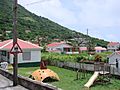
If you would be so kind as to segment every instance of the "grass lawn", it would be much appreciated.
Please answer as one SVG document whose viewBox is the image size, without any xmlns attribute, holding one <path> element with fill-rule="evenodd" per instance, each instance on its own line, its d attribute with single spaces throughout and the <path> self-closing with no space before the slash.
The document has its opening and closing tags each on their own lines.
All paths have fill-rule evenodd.
<svg viewBox="0 0 120 90">
<path fill-rule="evenodd" d="M 58 87 L 63 89 L 64 90 L 87 90 L 83 87 L 84 85 L 89 79 L 89 78 L 93 75 L 89 73 L 88 75 L 87 73 L 87 77 L 84 79 L 75 80 L 76 78 L 76 72 L 74 71 L 69 70 L 65 69 L 52 66 L 48 66 L 48 68 L 56 72 L 60 78 L 60 81 L 59 81 L 54 82 L 50 83 Z M 111 81 L 111 83 L 103 84 L 102 85 L 98 84 L 95 85 L 90 88 L 90 90 L 120 90 L 120 80 L 112 78 Z M 28 68 L 19 68 L 19 74 L 24 76 L 29 77 L 29 75 L 35 70 L 40 68 L 38 67 L 30 67 Z"/>
</svg>

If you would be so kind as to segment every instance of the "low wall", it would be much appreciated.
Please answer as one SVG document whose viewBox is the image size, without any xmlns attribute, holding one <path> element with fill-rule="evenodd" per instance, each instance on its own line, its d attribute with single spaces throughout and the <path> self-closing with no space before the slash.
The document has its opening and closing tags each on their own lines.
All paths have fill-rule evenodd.
<svg viewBox="0 0 120 90">
<path fill-rule="evenodd" d="M 48 61 L 48 64 L 54 66 L 65 68 L 76 69 L 84 69 L 89 71 L 93 71 L 94 69 L 94 64 L 87 64 L 74 62 L 69 62 L 55 61 Z"/>
<path fill-rule="evenodd" d="M 57 61 L 48 61 L 48 64 L 54 66 L 65 68 L 70 69 L 77 70 L 75 69 L 79 70 L 77 69 L 83 69 L 89 71 L 94 71 L 94 64 L 78 63 L 76 62 L 67 62 L 59 61 L 55 60 Z M 120 68 L 118 69 L 111 66 L 110 68 L 110 72 L 113 76 L 114 75 L 120 76 Z"/>
<path fill-rule="evenodd" d="M 42 83 L 29 79 L 30 78 L 21 77 L 23 76 L 18 76 L 18 84 L 22 86 L 28 88 L 26 89 L 35 90 L 57 90 L 59 89 L 55 87 L 41 82 Z M 6 71 L 2 69 L 0 69 L 0 74 L 6 77 L 11 80 L 13 80 L 13 75 L 7 71 Z"/>
</svg>

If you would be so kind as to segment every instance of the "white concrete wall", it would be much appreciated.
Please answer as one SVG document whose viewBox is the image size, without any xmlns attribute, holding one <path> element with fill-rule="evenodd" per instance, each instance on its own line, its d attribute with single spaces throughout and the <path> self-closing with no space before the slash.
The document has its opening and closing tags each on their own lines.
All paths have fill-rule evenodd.
<svg viewBox="0 0 120 90">
<path fill-rule="evenodd" d="M 101 53 L 101 50 L 96 50 L 95 52 L 97 53 Z"/>
<path fill-rule="evenodd" d="M 112 54 L 114 55 L 110 56 L 109 60 L 109 64 L 115 64 L 115 65 L 113 65 L 111 66 L 116 68 L 116 60 L 117 58 L 118 62 L 119 66 L 118 66 L 120 69 L 120 55 L 119 55 L 115 53 L 116 54 Z"/>
<path fill-rule="evenodd" d="M 95 50 L 96 54 L 97 53 L 105 52 L 107 50 Z"/>
<path fill-rule="evenodd" d="M 23 56 L 22 53 L 19 53 L 18 56 L 18 63 L 23 63 L 36 62 L 40 62 L 41 60 L 41 50 L 23 50 L 23 52 L 31 52 L 31 60 L 23 60 Z M 11 53 L 10 58 L 10 63 L 13 63 L 13 55 Z"/>
<path fill-rule="evenodd" d="M 66 54 L 79 54 L 79 52 L 66 52 Z"/>
</svg>

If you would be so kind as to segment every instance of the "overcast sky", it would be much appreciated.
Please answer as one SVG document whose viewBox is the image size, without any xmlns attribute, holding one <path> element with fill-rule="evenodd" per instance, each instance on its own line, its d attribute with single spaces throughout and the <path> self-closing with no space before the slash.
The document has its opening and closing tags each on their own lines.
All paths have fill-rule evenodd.
<svg viewBox="0 0 120 90">
<path fill-rule="evenodd" d="M 118 41 L 120 42 L 120 4 L 120 0 L 19 0 L 19 4 L 20 4 L 30 11 L 40 16 L 42 16 L 48 18 L 53 21 L 62 25 L 73 30 L 86 34 L 86 30 L 88 27 L 90 36 L 93 36 L 102 39 L 110 41 Z"/>
</svg>

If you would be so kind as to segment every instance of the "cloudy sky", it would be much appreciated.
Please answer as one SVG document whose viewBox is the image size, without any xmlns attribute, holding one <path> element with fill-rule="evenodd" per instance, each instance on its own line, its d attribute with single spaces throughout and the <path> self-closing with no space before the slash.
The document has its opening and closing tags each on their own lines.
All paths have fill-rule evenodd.
<svg viewBox="0 0 120 90">
<path fill-rule="evenodd" d="M 53 21 L 71 29 L 86 34 L 86 30 L 88 27 L 89 31 L 89 35 L 92 36 L 110 41 L 119 41 L 120 43 L 120 37 L 119 39 L 120 33 L 120 0 L 19 0 L 19 4 L 20 4 L 30 11 L 40 16 L 42 16 L 48 18 Z"/>
</svg>

